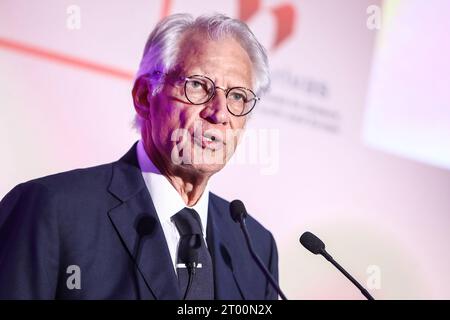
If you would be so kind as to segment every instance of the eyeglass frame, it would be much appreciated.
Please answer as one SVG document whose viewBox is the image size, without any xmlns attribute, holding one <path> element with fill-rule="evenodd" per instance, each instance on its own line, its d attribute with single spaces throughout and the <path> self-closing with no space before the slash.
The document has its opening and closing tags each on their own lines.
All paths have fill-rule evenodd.
<svg viewBox="0 0 450 320">
<path fill-rule="evenodd" d="M 189 104 L 196 105 L 200 105 L 205 104 L 215 97 L 217 89 L 221 89 L 224 93 L 227 100 L 228 98 L 228 94 L 234 89 L 244 89 L 249 91 L 255 96 L 250 100 L 254 100 L 253 106 L 244 114 L 236 114 L 231 111 L 227 102 L 227 108 L 228 112 L 234 116 L 239 117 L 245 116 L 249 114 L 253 110 L 257 103 L 261 98 L 256 95 L 251 89 L 244 87 L 240 86 L 238 87 L 224 88 L 217 86 L 213 80 L 208 77 L 204 75 L 195 74 L 185 77 L 181 77 L 176 80 L 180 81 L 184 81 L 183 90 L 184 90 L 184 94 Z M 210 81 L 213 85 L 213 91 L 212 89 L 213 94 L 205 101 L 200 103 L 195 103 L 190 100 L 187 94 L 186 86 L 188 82 L 188 80 L 193 77 L 199 77 L 204 78 Z M 152 75 L 162 75 L 166 76 L 170 74 L 164 73 L 160 71 L 155 71 Z"/>
</svg>

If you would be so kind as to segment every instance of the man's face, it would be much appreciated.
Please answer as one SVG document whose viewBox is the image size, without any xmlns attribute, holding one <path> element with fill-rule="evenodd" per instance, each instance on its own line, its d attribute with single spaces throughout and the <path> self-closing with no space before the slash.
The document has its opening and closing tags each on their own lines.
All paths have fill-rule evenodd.
<svg viewBox="0 0 450 320">
<path fill-rule="evenodd" d="M 184 94 L 184 81 L 170 81 L 170 75 L 159 93 L 152 97 L 148 96 L 150 102 L 149 115 L 149 125 L 146 144 L 151 144 L 151 150 L 160 161 L 169 161 L 173 164 L 180 165 L 184 168 L 210 175 L 222 169 L 226 162 L 236 149 L 238 135 L 244 127 L 247 116 L 237 117 L 231 114 L 227 109 L 226 97 L 223 90 L 217 89 L 214 97 L 206 103 L 201 105 L 193 105 L 188 102 Z M 180 49 L 177 62 L 178 74 L 185 78 L 194 75 L 203 75 L 213 80 L 216 86 L 223 88 L 240 87 L 252 88 L 252 67 L 250 58 L 244 49 L 232 37 L 216 41 L 207 41 L 205 35 L 191 35 L 184 36 Z"/>
</svg>

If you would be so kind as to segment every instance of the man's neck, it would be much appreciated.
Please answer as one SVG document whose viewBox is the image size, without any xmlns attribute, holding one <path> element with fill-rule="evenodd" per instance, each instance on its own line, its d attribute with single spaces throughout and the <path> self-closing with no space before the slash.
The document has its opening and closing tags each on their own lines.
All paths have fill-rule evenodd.
<svg viewBox="0 0 450 320">
<path fill-rule="evenodd" d="M 199 181 L 201 179 L 196 179 L 196 181 L 190 180 L 184 176 L 178 175 L 166 175 L 166 177 L 181 196 L 186 205 L 191 207 L 195 205 L 198 201 L 202 195 L 206 187 L 209 178 L 205 178 Z"/>
</svg>

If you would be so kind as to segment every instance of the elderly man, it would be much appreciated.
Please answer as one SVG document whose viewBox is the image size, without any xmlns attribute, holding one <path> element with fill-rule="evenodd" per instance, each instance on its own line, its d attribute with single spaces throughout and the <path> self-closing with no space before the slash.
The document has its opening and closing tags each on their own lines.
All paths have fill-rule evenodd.
<svg viewBox="0 0 450 320">
<path fill-rule="evenodd" d="M 148 39 L 133 90 L 133 101 L 137 113 L 136 122 L 141 131 L 142 138 L 125 156 L 115 163 L 53 175 L 18 185 L 0 202 L 0 298 L 53 299 L 276 299 L 277 295 L 251 257 L 239 227 L 230 217 L 229 203 L 208 191 L 208 181 L 213 174 L 221 170 L 234 151 L 241 132 L 260 95 L 269 85 L 267 58 L 263 48 L 245 24 L 222 15 L 202 16 L 194 20 L 189 14 L 171 15 L 159 23 Z M 276 246 L 272 235 L 250 216 L 246 223 L 262 261 L 277 279 L 278 273 L 278 259 Z"/>
</svg>

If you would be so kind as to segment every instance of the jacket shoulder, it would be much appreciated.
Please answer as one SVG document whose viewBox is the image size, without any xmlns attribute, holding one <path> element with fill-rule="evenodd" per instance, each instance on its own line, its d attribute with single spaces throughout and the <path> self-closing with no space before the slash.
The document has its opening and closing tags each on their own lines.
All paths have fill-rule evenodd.
<svg viewBox="0 0 450 320">
<path fill-rule="evenodd" d="M 106 189 L 106 187 L 109 183 L 111 178 L 113 163 L 110 163 L 97 166 L 72 170 L 42 177 L 28 181 L 19 185 L 22 189 L 25 189 L 33 187 L 43 187 L 51 193 L 58 193 L 69 194 L 91 192 L 100 188 Z"/>
</svg>

